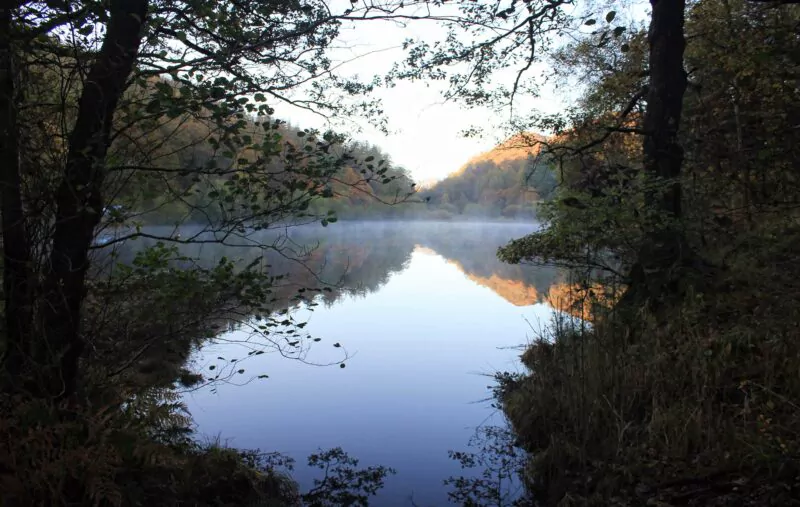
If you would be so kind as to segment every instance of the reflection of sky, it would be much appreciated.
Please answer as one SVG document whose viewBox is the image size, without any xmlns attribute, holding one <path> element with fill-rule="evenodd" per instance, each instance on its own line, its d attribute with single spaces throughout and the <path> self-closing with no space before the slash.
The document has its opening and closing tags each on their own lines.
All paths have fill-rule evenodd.
<svg viewBox="0 0 800 507">
<path fill-rule="evenodd" d="M 342 447 L 364 466 L 380 464 L 397 468 L 398 474 L 391 478 L 375 504 L 381 506 L 408 505 L 411 493 L 418 505 L 443 505 L 447 494 L 441 482 L 449 476 L 461 474 L 458 464 L 447 457 L 447 450 L 464 450 L 475 428 L 494 414 L 488 403 L 475 403 L 487 397 L 491 380 L 479 374 L 518 369 L 518 351 L 498 348 L 522 344 L 531 334 L 530 324 L 548 321 L 550 311 L 543 305 L 517 308 L 487 288 L 474 284 L 459 270 L 439 256 L 415 250 L 407 270 L 393 275 L 385 286 L 364 298 L 344 297 L 329 308 L 316 308 L 306 329 L 323 339 L 311 352 L 308 360 L 322 362 L 340 357 L 331 345 L 339 341 L 353 355 L 345 368 L 308 366 L 265 353 L 243 363 L 249 374 L 267 374 L 271 377 L 242 387 L 221 385 L 216 394 L 198 391 L 187 400 L 202 435 L 219 435 L 233 446 L 285 452 L 299 461 L 319 448 Z M 204 351 L 210 356 L 243 354 L 232 345 L 218 345 Z M 307 487 L 313 476 L 300 466 L 294 475 Z"/>
</svg>

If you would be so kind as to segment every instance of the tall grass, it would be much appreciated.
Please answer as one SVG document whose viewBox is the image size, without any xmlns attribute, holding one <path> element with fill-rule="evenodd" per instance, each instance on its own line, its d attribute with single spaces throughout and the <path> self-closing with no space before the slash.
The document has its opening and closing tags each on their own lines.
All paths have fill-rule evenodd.
<svg viewBox="0 0 800 507">
<path fill-rule="evenodd" d="M 789 270 L 776 274 L 772 265 L 750 257 L 736 264 L 704 294 L 693 293 L 658 315 L 639 310 L 634 314 L 607 307 L 593 316 L 593 326 L 583 326 L 570 319 L 555 319 L 550 334 L 534 341 L 521 357 L 529 373 L 522 378 L 506 381 L 499 390 L 504 409 L 530 456 L 526 472 L 528 486 L 540 503 L 551 505 L 800 505 L 800 331 L 797 318 L 800 310 L 800 290 L 794 289 L 796 274 Z M 781 251 L 770 250 L 768 258 L 780 258 Z"/>
</svg>

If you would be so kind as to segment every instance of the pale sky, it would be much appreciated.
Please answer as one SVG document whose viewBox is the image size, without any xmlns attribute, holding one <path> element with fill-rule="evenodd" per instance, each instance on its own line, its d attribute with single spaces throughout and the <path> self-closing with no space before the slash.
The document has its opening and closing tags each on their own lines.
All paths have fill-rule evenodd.
<svg viewBox="0 0 800 507">
<path fill-rule="evenodd" d="M 461 132 L 474 125 L 498 125 L 508 118 L 486 109 L 470 109 L 455 103 L 444 103 L 441 94 L 445 85 L 442 81 L 428 82 L 399 82 L 396 87 L 379 89 L 376 95 L 382 99 L 391 134 L 386 136 L 370 126 L 363 120 L 355 122 L 364 130 L 358 133 L 353 125 L 345 131 L 355 139 L 370 142 L 389 154 L 394 164 L 410 170 L 415 180 L 421 182 L 443 178 L 457 169 L 475 155 L 488 150 L 502 140 L 503 134 L 499 129 L 490 129 L 482 138 L 465 138 Z M 357 74 L 366 80 L 376 74 L 382 75 L 390 69 L 393 63 L 402 59 L 405 53 L 398 47 L 407 38 L 422 38 L 431 41 L 441 38 L 444 31 L 442 27 L 431 21 L 416 21 L 403 26 L 387 22 L 362 22 L 344 30 L 335 50 L 331 53 L 334 61 L 348 61 L 340 70 L 343 75 Z M 539 98 L 523 97 L 517 101 L 519 111 L 534 108 L 550 113 L 557 112 L 574 97 L 575 91 L 544 89 Z M 276 115 L 298 126 L 326 127 L 319 117 L 304 111 L 276 104 Z M 339 4 L 341 0 L 334 0 L 334 5 Z"/>
</svg>

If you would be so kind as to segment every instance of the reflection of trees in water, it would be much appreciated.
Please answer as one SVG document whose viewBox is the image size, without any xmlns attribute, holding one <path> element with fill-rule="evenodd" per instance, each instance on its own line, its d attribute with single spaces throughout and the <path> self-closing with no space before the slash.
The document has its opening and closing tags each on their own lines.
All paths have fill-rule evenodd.
<svg viewBox="0 0 800 507">
<path fill-rule="evenodd" d="M 551 307 L 575 317 L 592 322 L 600 315 L 610 310 L 622 295 L 622 289 L 613 285 L 606 285 L 595 282 L 589 285 L 578 283 L 558 283 L 551 286 L 544 300 Z"/>
<path fill-rule="evenodd" d="M 455 261 L 447 261 L 453 264 L 466 274 L 469 279 L 475 283 L 490 289 L 511 303 L 517 306 L 527 306 L 535 304 L 540 300 L 540 296 L 535 287 L 527 284 L 521 280 L 513 280 L 501 277 L 495 273 L 488 277 L 483 277 L 469 273 Z"/>
<path fill-rule="evenodd" d="M 558 279 L 558 273 L 555 269 L 504 264 L 496 258 L 497 248 L 513 238 L 521 236 L 530 230 L 531 226 L 502 224 L 384 222 L 380 223 L 341 224 L 327 230 L 319 228 L 295 229 L 291 238 L 299 244 L 316 245 L 317 249 L 310 256 L 311 266 L 319 266 L 319 278 L 328 283 L 338 284 L 338 289 L 328 294 L 327 301 L 334 301 L 344 294 L 365 294 L 376 291 L 387 282 L 391 274 L 403 270 L 416 247 L 428 248 L 457 267 L 476 283 L 488 287 L 512 303 L 522 306 L 536 303 Z"/>
<path fill-rule="evenodd" d="M 496 258 L 497 248 L 513 238 L 526 234 L 532 227 L 521 225 L 496 224 L 385 222 L 381 223 L 342 224 L 327 230 L 319 228 L 295 229 L 291 238 L 299 244 L 318 246 L 311 256 L 311 266 L 319 267 L 319 278 L 339 287 L 327 295 L 327 301 L 334 301 L 344 294 L 366 294 L 377 290 L 386 283 L 391 274 L 405 269 L 412 252 L 419 246 L 430 249 L 457 267 L 476 283 L 488 287 L 515 305 L 528 305 L 536 303 L 559 278 L 557 270 L 546 268 L 504 264 Z"/>
<path fill-rule="evenodd" d="M 434 251 L 454 264 L 474 282 L 491 289 L 510 302 L 519 306 L 535 304 L 559 278 L 558 270 L 549 268 L 506 264 L 497 259 L 497 249 L 512 239 L 529 233 L 532 227 L 524 225 L 490 224 L 481 225 L 471 224 L 456 224 L 429 230 L 427 234 L 420 235 L 420 244 Z"/>
<path fill-rule="evenodd" d="M 488 287 L 513 304 L 530 305 L 540 301 L 559 277 L 556 270 L 538 267 L 505 265 L 496 259 L 496 249 L 510 239 L 524 235 L 530 228 L 500 224 L 444 224 L 401 222 L 341 224 L 326 228 L 309 226 L 258 234 L 258 243 L 270 245 L 266 248 L 247 247 L 241 244 L 197 243 L 177 245 L 177 253 L 171 262 L 180 269 L 164 271 L 156 277 L 176 295 L 165 289 L 154 296 L 147 293 L 137 294 L 131 284 L 113 285 L 116 291 L 97 305 L 108 319 L 133 323 L 147 322 L 160 331 L 152 334 L 163 338 L 156 345 L 149 346 L 147 357 L 142 356 L 138 370 L 152 370 L 151 364 L 167 361 L 179 369 L 192 351 L 211 336 L 246 345 L 249 355 L 271 350 L 287 357 L 304 360 L 311 344 L 320 338 L 308 336 L 292 310 L 303 303 L 330 305 L 345 296 L 363 296 L 378 290 L 395 274 L 406 268 L 415 249 L 426 248 L 443 257 L 476 283 Z M 181 281 L 185 267 L 196 266 L 211 271 L 225 258 L 241 268 L 247 266 L 265 272 L 271 277 L 260 309 L 242 306 L 236 294 L 215 294 L 213 284 L 196 282 L 197 304 L 185 299 L 186 281 Z M 119 245 L 112 259 L 105 248 L 98 253 L 98 265 L 109 269 L 117 262 L 130 265 L 138 253 L 156 241 L 141 239 Z M 213 381 L 240 373 L 239 360 L 226 357 L 216 365 L 206 366 L 206 380 Z M 234 327 L 248 331 L 244 334 L 223 334 Z M 132 347 L 141 345 L 134 337 L 129 338 Z M 159 344 L 172 346 L 172 354 Z M 343 360 L 348 357 L 342 346 Z"/>
<path fill-rule="evenodd" d="M 276 281 L 273 291 L 276 310 L 293 306 L 299 301 L 298 294 L 318 294 L 318 302 L 330 305 L 345 295 L 365 295 L 379 290 L 392 275 L 405 269 L 415 248 L 419 246 L 428 248 L 449 261 L 476 283 L 488 287 L 515 305 L 528 305 L 538 302 L 559 279 L 557 270 L 539 267 L 504 264 L 497 259 L 495 251 L 509 240 L 530 232 L 532 226 L 520 224 L 490 224 L 410 222 L 365 222 L 361 223 L 343 223 L 328 227 L 311 226 L 259 233 L 258 240 L 271 246 L 265 249 L 214 243 L 179 245 L 180 253 L 205 267 L 213 266 L 223 258 L 235 260 L 242 265 L 257 263 L 257 267 L 283 277 Z M 120 251 L 118 260 L 129 263 L 135 251 L 154 242 L 140 239 Z"/>
</svg>

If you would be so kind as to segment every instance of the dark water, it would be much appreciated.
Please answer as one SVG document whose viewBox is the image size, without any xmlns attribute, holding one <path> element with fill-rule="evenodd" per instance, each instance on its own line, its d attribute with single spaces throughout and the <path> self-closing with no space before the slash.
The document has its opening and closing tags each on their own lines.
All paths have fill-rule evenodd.
<svg viewBox="0 0 800 507">
<path fill-rule="evenodd" d="M 323 339 L 308 349 L 303 361 L 284 358 L 273 352 L 248 358 L 242 365 L 248 373 L 233 377 L 237 381 L 261 374 L 270 376 L 244 385 L 223 384 L 188 394 L 186 400 L 202 435 L 221 438 L 232 446 L 282 452 L 298 460 L 294 476 L 307 487 L 316 474 L 303 466 L 305 457 L 321 448 L 340 446 L 364 466 L 382 464 L 398 470 L 372 504 L 380 506 L 411 505 L 411 496 L 417 505 L 446 505 L 445 478 L 462 473 L 458 464 L 448 458 L 447 450 L 467 450 L 467 442 L 481 424 L 502 424 L 503 420 L 486 399 L 493 371 L 519 371 L 517 346 L 524 343 L 550 319 L 551 311 L 542 301 L 550 286 L 558 281 L 557 273 L 547 269 L 504 265 L 495 259 L 496 248 L 510 239 L 533 231 L 533 225 L 389 223 L 385 224 L 337 224 L 326 229 L 308 228 L 291 234 L 293 245 L 319 244 L 313 252 L 304 254 L 309 271 L 288 260 L 272 259 L 273 268 L 287 270 L 290 279 L 313 285 L 317 272 L 322 279 L 338 283 L 312 311 L 302 305 L 290 310 L 295 319 L 308 322 L 304 330 Z M 203 348 L 196 358 L 195 368 L 205 372 L 212 365 L 248 354 L 247 342 L 259 343 L 246 328 L 227 333 Z M 212 260 L 228 251 L 205 247 L 195 253 Z M 306 365 L 338 361 L 347 353 L 346 367 Z"/>
</svg>

